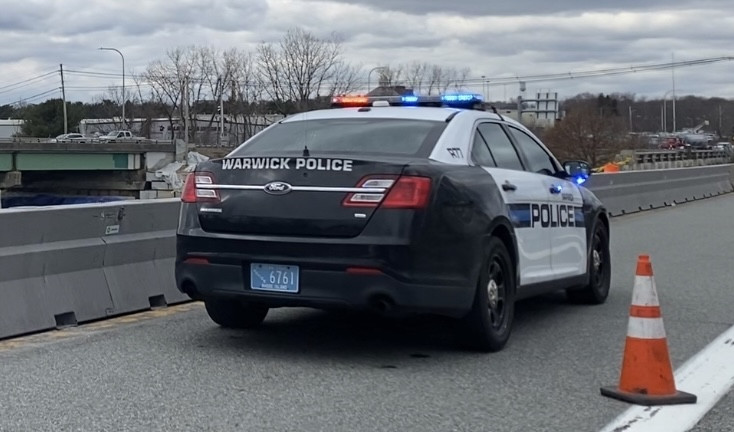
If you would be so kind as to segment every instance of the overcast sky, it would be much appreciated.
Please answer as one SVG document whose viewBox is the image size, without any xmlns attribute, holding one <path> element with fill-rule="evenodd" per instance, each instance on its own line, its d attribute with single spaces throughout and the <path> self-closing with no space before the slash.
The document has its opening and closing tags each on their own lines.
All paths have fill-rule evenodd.
<svg viewBox="0 0 734 432">
<path fill-rule="evenodd" d="M 334 31 L 343 35 L 346 59 L 363 67 L 366 82 L 367 71 L 375 66 L 422 61 L 471 70 L 471 78 L 520 76 L 587 71 L 665 63 L 674 55 L 675 62 L 734 56 L 734 0 L 525 0 L 505 1 L 475 0 L 175 0 L 164 1 L 116 0 L 3 0 L 0 18 L 0 105 L 27 99 L 33 103 L 60 96 L 58 73 L 53 73 L 62 63 L 65 70 L 121 73 L 120 57 L 116 52 L 96 50 L 100 46 L 117 47 L 124 55 L 126 73 L 141 73 L 151 61 L 164 57 L 167 49 L 195 44 L 224 48 L 254 49 L 260 41 L 277 41 L 290 27 L 299 26 L 321 37 Z M 583 92 L 626 92 L 657 99 L 673 87 L 673 71 L 667 70 L 600 77 L 527 83 L 529 95 L 539 91 L 555 91 L 563 98 Z M 734 61 L 723 61 L 697 66 L 677 67 L 674 72 L 677 96 L 690 94 L 734 98 Z M 103 93 L 102 87 L 121 84 L 121 77 L 94 78 L 72 73 L 66 75 L 67 99 L 87 101 Z M 489 99 L 500 100 L 518 95 L 518 84 L 489 86 Z M 467 90 L 483 92 L 481 84 Z"/>
</svg>

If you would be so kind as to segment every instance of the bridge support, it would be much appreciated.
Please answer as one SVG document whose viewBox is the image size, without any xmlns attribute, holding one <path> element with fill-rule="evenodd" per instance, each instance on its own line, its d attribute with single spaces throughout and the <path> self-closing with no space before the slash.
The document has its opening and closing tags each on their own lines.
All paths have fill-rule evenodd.
<svg viewBox="0 0 734 432">
<path fill-rule="evenodd" d="M 19 186 L 21 185 L 21 171 L 10 171 L 8 172 L 0 172 L 0 190 L 8 189 L 9 188 Z"/>
<path fill-rule="evenodd" d="M 0 172 L 0 208 L 2 208 L 2 195 L 5 190 L 14 187 L 21 185 L 21 173 L 18 171 L 11 171 L 7 172 Z"/>
</svg>

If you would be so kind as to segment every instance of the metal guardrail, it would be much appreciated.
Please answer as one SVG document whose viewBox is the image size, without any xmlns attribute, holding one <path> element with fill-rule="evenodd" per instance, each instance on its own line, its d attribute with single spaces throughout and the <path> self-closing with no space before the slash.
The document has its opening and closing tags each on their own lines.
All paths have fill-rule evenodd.
<svg viewBox="0 0 734 432">
<path fill-rule="evenodd" d="M 635 153 L 636 162 L 640 164 L 646 163 L 665 162 L 689 160 L 726 159 L 732 157 L 732 153 L 724 150 L 669 150 L 653 151 L 637 150 Z"/>
<path fill-rule="evenodd" d="M 174 278 L 175 236 L 180 205 L 178 199 L 159 199 L 25 209 L 15 208 L 0 211 L 0 338 L 30 333 L 189 300 L 177 291 Z M 734 164 L 670 170 L 634 171 L 593 175 L 586 184 L 605 204 L 613 216 L 642 211 L 733 192 Z"/>
<path fill-rule="evenodd" d="M 142 138 L 138 139 L 110 140 L 89 139 L 69 140 L 54 142 L 44 138 L 17 138 L 0 139 L 0 152 L 6 153 L 10 152 L 43 153 L 54 152 L 101 153 L 118 152 L 138 153 L 151 152 L 173 152 L 177 148 L 174 140 L 150 140 Z"/>
</svg>

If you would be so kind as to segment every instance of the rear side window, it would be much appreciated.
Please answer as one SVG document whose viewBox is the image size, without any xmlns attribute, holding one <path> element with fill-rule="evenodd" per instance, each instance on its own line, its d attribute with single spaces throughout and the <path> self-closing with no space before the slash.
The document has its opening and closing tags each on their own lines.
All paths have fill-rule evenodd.
<svg viewBox="0 0 734 432">
<path fill-rule="evenodd" d="M 258 134 L 246 145 L 235 151 L 231 156 L 241 156 L 259 154 L 286 153 L 301 153 L 307 147 L 311 155 L 316 156 L 332 153 L 339 154 L 360 154 L 419 156 L 427 156 L 447 124 L 443 122 L 409 119 L 350 119 L 320 119 L 278 124 Z"/>
<path fill-rule="evenodd" d="M 553 175 L 557 170 L 549 155 L 535 140 L 525 133 L 513 127 L 509 127 L 510 131 L 515 138 L 519 146 L 525 154 L 529 165 L 529 171 L 549 175 Z"/>
<path fill-rule="evenodd" d="M 481 123 L 478 128 L 482 136 L 487 143 L 498 168 L 503 168 L 517 170 L 522 170 L 524 169 L 517 152 L 510 139 L 500 125 L 496 123 Z"/>
<path fill-rule="evenodd" d="M 472 149 L 472 160 L 476 165 L 491 167 L 495 167 L 496 165 L 487 145 L 482 137 L 480 133 L 476 132 L 475 135 L 474 141 Z"/>
</svg>

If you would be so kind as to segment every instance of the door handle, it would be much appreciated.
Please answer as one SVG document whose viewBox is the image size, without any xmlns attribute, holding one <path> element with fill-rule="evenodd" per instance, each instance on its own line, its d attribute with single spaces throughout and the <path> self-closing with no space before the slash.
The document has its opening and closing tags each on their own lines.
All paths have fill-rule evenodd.
<svg viewBox="0 0 734 432">
<path fill-rule="evenodd" d="M 506 183 L 502 184 L 502 189 L 505 191 L 515 191 L 517 188 L 517 186 L 508 182 L 504 182 Z"/>
</svg>

